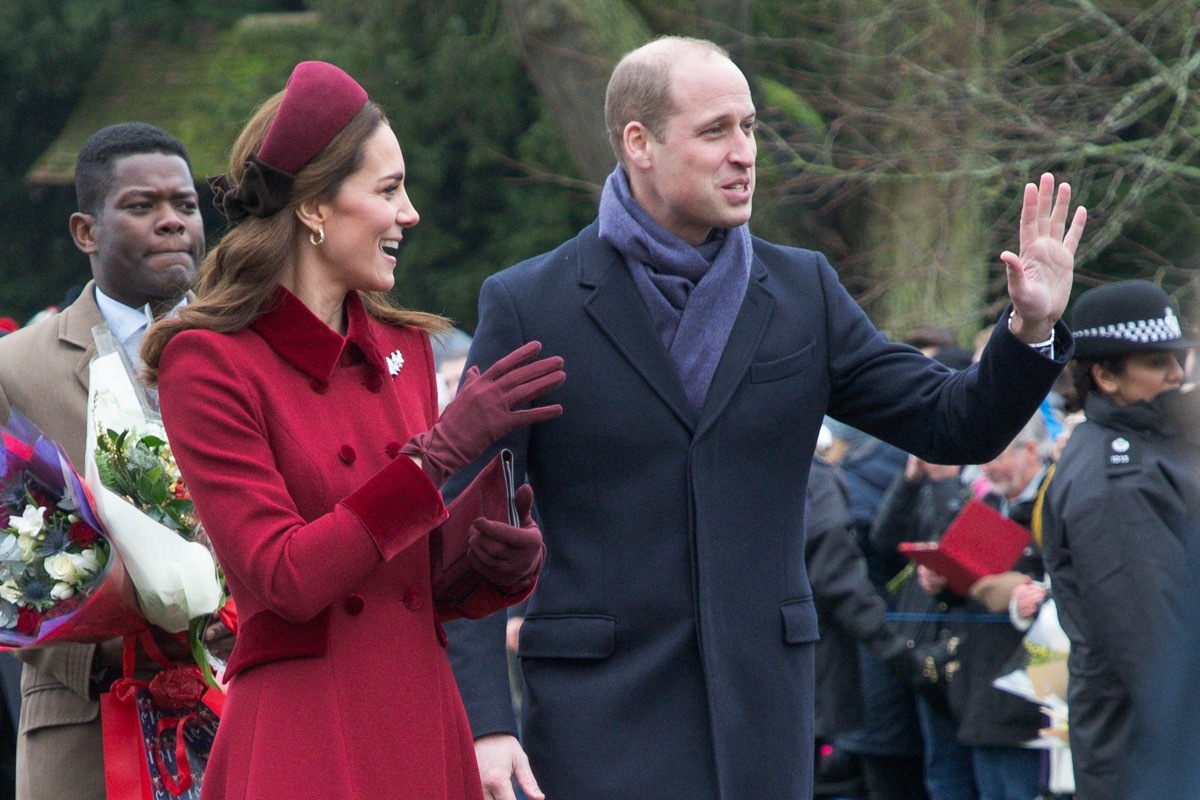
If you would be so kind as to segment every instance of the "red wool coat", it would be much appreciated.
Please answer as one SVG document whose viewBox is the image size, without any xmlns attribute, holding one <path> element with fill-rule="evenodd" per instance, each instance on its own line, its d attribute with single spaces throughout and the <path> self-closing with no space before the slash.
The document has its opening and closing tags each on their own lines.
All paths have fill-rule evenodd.
<svg viewBox="0 0 1200 800">
<path fill-rule="evenodd" d="M 241 628 L 227 672 L 232 675 L 225 710 L 203 786 L 203 798 L 397 798 L 457 800 L 482 796 L 470 731 L 446 656 L 439 618 L 452 616 L 431 602 L 428 532 L 446 517 L 441 497 L 420 468 L 398 452 L 402 442 L 433 425 L 437 412 L 431 350 L 427 334 L 370 319 L 356 293 L 346 296 L 347 337 L 332 331 L 282 288 L 280 305 L 240 332 L 185 331 L 169 342 L 160 363 L 160 393 L 164 422 L 176 457 L 239 608 Z M 472 616 L 487 614 L 515 601 L 485 587 L 472 598 Z"/>
</svg>

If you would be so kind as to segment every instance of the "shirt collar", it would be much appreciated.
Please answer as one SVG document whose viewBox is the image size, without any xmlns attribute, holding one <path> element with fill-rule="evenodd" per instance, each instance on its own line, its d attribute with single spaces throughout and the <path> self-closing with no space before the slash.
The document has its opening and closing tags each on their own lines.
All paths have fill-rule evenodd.
<svg viewBox="0 0 1200 800">
<path fill-rule="evenodd" d="M 149 303 L 139 308 L 133 308 L 113 299 L 96 286 L 96 306 L 100 307 L 100 313 L 118 342 L 124 345 L 138 331 L 153 324 L 155 319 Z M 179 313 L 179 309 L 187 305 L 187 295 L 181 297 L 178 303 L 164 315 L 171 317 Z"/>
<path fill-rule="evenodd" d="M 101 313 L 115 337 L 123 344 L 128 341 L 131 336 L 141 329 L 153 323 L 154 319 L 149 303 L 139 308 L 133 308 L 117 301 L 108 296 L 97 286 L 94 291 L 97 305 Z M 179 305 L 187 303 L 185 298 Z"/>
<path fill-rule="evenodd" d="M 353 343 L 361 350 L 367 361 L 378 373 L 387 374 L 387 368 L 372 334 L 369 317 L 358 293 L 352 291 L 346 295 L 344 306 L 347 322 L 347 335 L 342 336 L 313 314 L 305 304 L 285 287 L 278 285 L 275 303 L 250 325 L 271 347 L 282 358 L 313 380 L 324 384 L 328 383 L 348 344 Z"/>
</svg>

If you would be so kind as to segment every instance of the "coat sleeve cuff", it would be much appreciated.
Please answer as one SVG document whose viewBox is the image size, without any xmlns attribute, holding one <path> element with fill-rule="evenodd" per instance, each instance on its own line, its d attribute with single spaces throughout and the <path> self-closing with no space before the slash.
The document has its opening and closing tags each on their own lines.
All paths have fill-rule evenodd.
<svg viewBox="0 0 1200 800">
<path fill-rule="evenodd" d="M 22 661 L 34 668 L 50 676 L 60 684 L 70 689 L 84 699 L 89 699 L 91 670 L 94 654 L 97 648 L 96 644 L 64 643 L 50 646 L 15 651 L 15 655 Z"/>
<path fill-rule="evenodd" d="M 447 515 L 441 495 L 424 471 L 406 456 L 399 456 L 348 496 L 342 502 L 357 518 L 374 542 L 385 560 L 389 560 L 410 546 L 446 519 Z"/>
<path fill-rule="evenodd" d="M 1040 348 L 1021 341 L 1011 330 L 1008 321 L 1013 313 L 1013 307 L 1010 303 L 1001 315 L 999 324 L 995 326 L 998 335 L 1002 338 L 1010 339 L 1019 346 L 1017 350 L 1026 354 L 1025 358 L 1034 359 L 1059 365 L 1065 364 L 1072 358 L 1074 351 L 1074 341 L 1069 328 L 1061 318 L 1055 323 L 1050 341 L 1053 346 Z"/>
</svg>

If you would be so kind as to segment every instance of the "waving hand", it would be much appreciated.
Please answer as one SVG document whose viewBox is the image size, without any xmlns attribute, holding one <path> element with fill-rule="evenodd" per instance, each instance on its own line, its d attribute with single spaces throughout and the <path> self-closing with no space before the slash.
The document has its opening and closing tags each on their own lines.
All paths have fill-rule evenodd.
<svg viewBox="0 0 1200 800">
<path fill-rule="evenodd" d="M 1065 182 L 1058 186 L 1056 199 L 1054 176 L 1045 172 L 1037 185 L 1030 183 L 1025 186 L 1020 225 L 1020 253 L 1005 252 L 1000 255 L 1006 266 L 1009 296 L 1016 311 L 1010 325 L 1014 333 L 1026 343 L 1039 342 L 1049 338 L 1054 325 L 1061 317 L 1067 305 L 1071 289 L 1075 254 L 1086 222 L 1086 211 L 1082 206 L 1076 209 L 1069 230 L 1065 227 L 1072 189 Z"/>
</svg>

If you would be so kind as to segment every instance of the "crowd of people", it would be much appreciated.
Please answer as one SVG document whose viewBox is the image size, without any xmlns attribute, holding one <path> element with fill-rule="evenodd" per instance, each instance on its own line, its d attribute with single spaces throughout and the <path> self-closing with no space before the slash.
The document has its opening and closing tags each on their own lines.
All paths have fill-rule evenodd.
<svg viewBox="0 0 1200 800">
<path fill-rule="evenodd" d="M 942 466 L 892 452 L 829 420 L 830 437 L 817 459 L 831 459 L 843 489 L 833 502 L 809 483 L 814 512 L 808 538 L 823 537 L 821 522 L 853 496 L 875 510 L 870 522 L 856 531 L 863 567 L 854 571 L 860 594 L 892 611 L 878 616 L 929 661 L 921 674 L 877 658 L 874 640 L 858 636 L 867 678 L 859 688 L 860 708 L 844 701 L 826 704 L 841 713 L 818 737 L 818 796 L 936 800 L 1183 797 L 1193 788 L 1150 786 L 1152 760 L 1139 741 L 1164 727 L 1159 714 L 1187 695 L 1167 699 L 1157 674 L 1170 668 L 1172 646 L 1196 620 L 1185 610 L 1189 576 L 1195 575 L 1187 545 L 1194 530 L 1200 463 L 1189 367 L 1197 339 L 1184 328 L 1168 295 L 1152 282 L 1124 281 L 1085 291 L 1071 311 L 1076 356 L 1042 406 L 998 457 L 977 467 Z M 1030 542 L 1009 570 L 980 577 L 968 589 L 951 590 L 945 576 L 896 554 L 902 542 L 937 542 L 974 497 L 1030 530 Z M 995 685 L 1023 662 L 1025 635 L 1046 606 L 1045 622 L 1070 641 L 1068 689 L 1060 699 L 1069 710 L 1069 728 L 1056 725 L 1055 711 Z M 962 369 L 971 357 L 949 336 L 931 340 L 928 327 L 908 338 L 937 359 Z M 890 471 L 894 477 L 884 492 L 862 475 Z M 862 665 L 846 658 L 825 669 L 845 676 Z M 829 569 L 810 554 L 810 576 Z M 872 452 L 872 470 L 864 470 L 859 452 Z M 853 523 L 846 515 L 846 538 L 856 538 Z M 866 562 L 883 578 L 870 582 Z"/>
<path fill-rule="evenodd" d="M 494 274 L 481 287 L 479 325 L 471 338 L 440 317 L 391 305 L 397 246 L 420 217 L 406 190 L 407 164 L 385 114 L 350 75 L 326 62 L 302 62 L 244 126 L 214 200 L 231 227 L 208 252 L 188 153 L 170 133 L 136 122 L 97 131 L 79 152 L 71 233 L 94 277 L 57 315 L 0 337 L 0 418 L 20 410 L 82 465 L 92 327 L 106 322 L 146 385 L 157 389 L 169 441 L 238 609 L 237 640 L 225 671 L 225 707 L 203 778 L 203 798 L 652 798 L 938 800 L 1033 800 L 1048 791 L 1042 751 L 1028 746 L 1046 725 L 1037 706 L 992 686 L 1052 596 L 1071 640 L 1070 745 L 1081 800 L 1138 797 L 1125 781 L 1137 732 L 1154 710 L 1135 657 L 1152 657 L 1184 625 L 1177 612 L 1186 559 L 1179 549 L 1200 500 L 1179 355 L 1194 344 L 1162 289 L 1137 281 L 1085 291 L 1066 325 L 1074 258 L 1087 213 L 1070 209 L 1070 188 L 1047 173 L 1024 188 L 1017 252 L 1003 252 L 1011 302 L 972 355 L 933 327 L 895 343 L 874 328 L 821 253 L 767 243 L 749 232 L 755 182 L 756 112 L 744 74 L 716 44 L 666 36 L 626 54 L 610 76 L 604 115 L 617 164 L 603 187 L 597 220 L 555 250 Z M 106 796 L 98 698 L 121 672 L 121 643 L 25 649 L 15 779 L 20 799 Z M 936 541 L 972 498 L 1033 531 L 1017 562 L 956 593 L 945 575 L 897 556 L 899 543 Z M 440 593 L 445 510 L 502 449 L 514 456 L 516 520 L 477 519 L 461 534 L 470 594 Z M 1086 415 L 1053 462 L 1070 402 Z M 518 721 L 509 674 L 514 649 L 521 696 Z M 1071 392 L 1059 378 L 1071 361 Z"/>
</svg>

